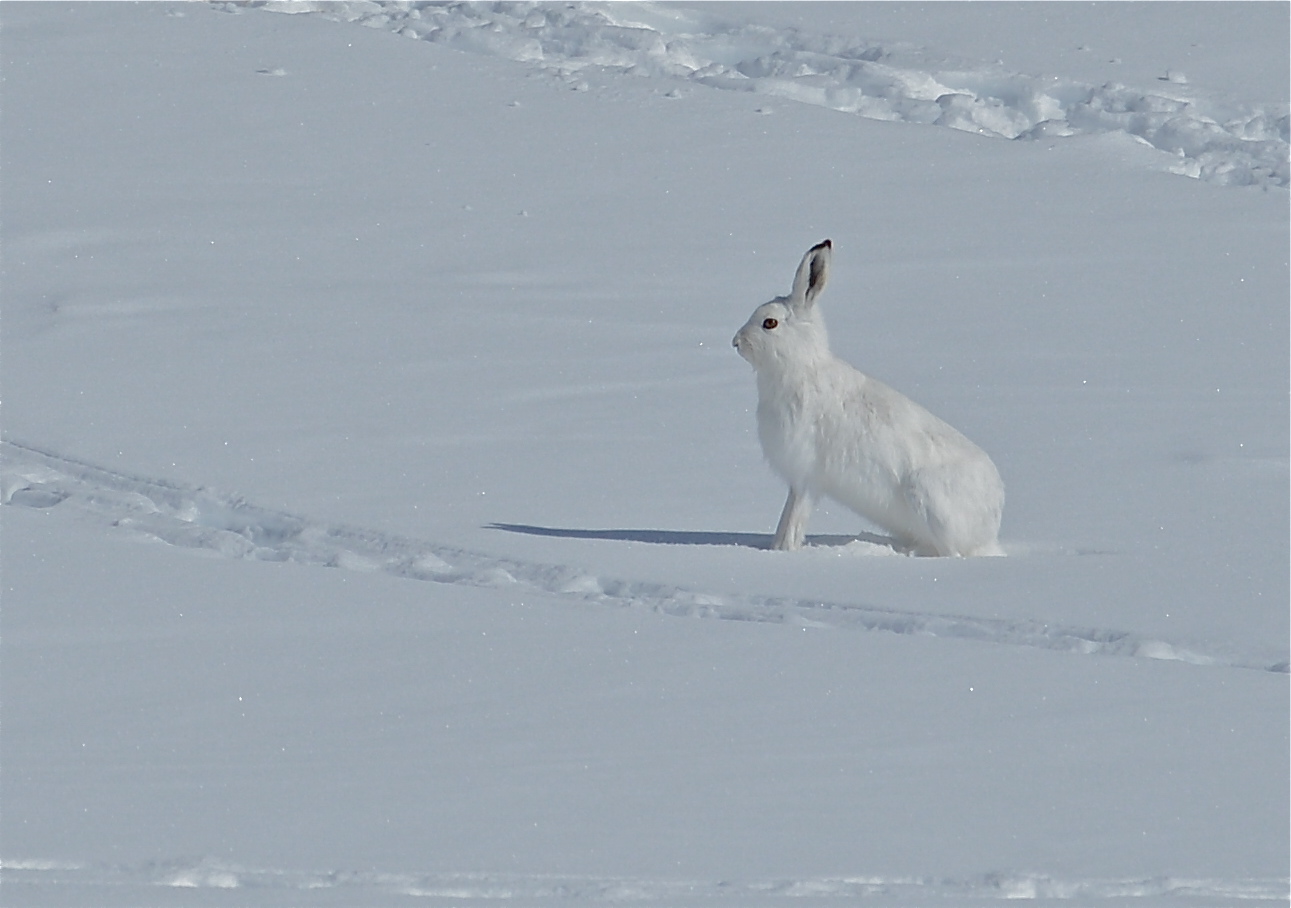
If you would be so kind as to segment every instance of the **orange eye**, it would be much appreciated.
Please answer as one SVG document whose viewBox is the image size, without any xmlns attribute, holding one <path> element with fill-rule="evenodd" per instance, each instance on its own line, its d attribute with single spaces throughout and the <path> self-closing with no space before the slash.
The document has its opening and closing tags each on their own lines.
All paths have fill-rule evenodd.
<svg viewBox="0 0 1291 908">
<path fill-rule="evenodd" d="M 778 325 L 778 319 L 768 317 L 763 321 L 762 326 L 765 330 L 774 330 Z"/>
</svg>

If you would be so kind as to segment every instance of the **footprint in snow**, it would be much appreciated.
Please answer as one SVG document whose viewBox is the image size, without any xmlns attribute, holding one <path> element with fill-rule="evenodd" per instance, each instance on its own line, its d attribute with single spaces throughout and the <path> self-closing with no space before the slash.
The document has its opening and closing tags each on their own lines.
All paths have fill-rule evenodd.
<svg viewBox="0 0 1291 908">
<path fill-rule="evenodd" d="M 891 608 L 876 605 L 709 592 L 658 583 L 598 577 L 567 565 L 520 561 L 373 530 L 326 523 L 258 507 L 235 496 L 216 494 L 209 490 L 123 474 L 7 441 L 1 442 L 4 503 L 29 508 L 72 507 L 106 524 L 175 546 L 222 557 L 264 561 L 286 561 L 364 572 L 382 572 L 411 579 L 489 587 L 518 587 L 558 597 L 640 608 L 676 616 L 816 626 L 970 641 L 1080 654 L 1160 660 L 1195 665 L 1288 673 L 1285 660 L 1272 665 L 1260 656 L 1210 653 L 1187 645 L 1108 628 L 1060 626 L 1023 618 L 995 618 Z M 495 525 L 499 529 L 549 536 L 661 543 L 745 545 L 761 549 L 761 539 L 747 534 L 680 533 L 669 531 L 602 531 Z M 872 554 L 875 544 L 891 542 L 878 536 L 859 547 L 854 536 L 819 540 Z"/>
</svg>

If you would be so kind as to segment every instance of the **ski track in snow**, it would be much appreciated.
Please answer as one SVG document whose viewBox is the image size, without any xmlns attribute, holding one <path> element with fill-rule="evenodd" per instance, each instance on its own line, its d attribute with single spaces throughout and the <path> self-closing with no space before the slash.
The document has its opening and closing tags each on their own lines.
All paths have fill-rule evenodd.
<svg viewBox="0 0 1291 908">
<path fill-rule="evenodd" d="M 431 904 L 473 901 L 542 904 L 626 902 L 631 903 L 765 905 L 825 901 L 881 899 L 910 905 L 931 902 L 968 905 L 1018 899 L 1124 903 L 1131 900 L 1187 905 L 1232 905 L 1236 903 L 1283 903 L 1289 897 L 1286 879 L 1223 880 L 1174 878 L 1065 880 L 1034 874 L 993 873 L 965 879 L 944 879 L 929 877 L 834 877 L 740 881 L 702 881 L 583 876 L 468 873 L 416 873 L 365 871 L 296 871 L 250 868 L 208 859 L 153 862 L 135 866 L 90 865 L 40 860 L 5 860 L 3 870 L 6 886 L 44 885 L 306 892 L 322 890 L 356 898 L 409 897 Z"/>
<path fill-rule="evenodd" d="M 691 83 L 822 106 L 874 119 L 949 127 L 991 137 L 1029 141 L 1079 135 L 1124 134 L 1173 156 L 1169 171 L 1218 184 L 1287 186 L 1291 178 L 1288 155 L 1291 121 L 1286 104 L 1249 104 L 1208 97 L 1175 72 L 1162 75 L 1157 86 L 1137 88 L 1113 82 L 1097 85 L 1059 77 L 1010 72 L 997 65 L 935 57 L 918 47 L 753 25 L 723 25 L 696 12 L 647 3 L 413 2 L 255 0 L 218 5 L 233 12 L 245 6 L 283 13 L 313 13 L 441 44 L 463 51 L 506 58 L 540 68 L 582 91 L 590 87 L 579 73 L 594 67 L 679 84 Z"/>
<path fill-rule="evenodd" d="M 990 643 L 1080 654 L 1158 659 L 1190 664 L 1287 673 L 1291 666 L 1232 654 L 1207 653 L 1201 648 L 1113 629 L 1060 626 L 1029 620 L 994 619 L 795 598 L 697 591 L 655 582 L 601 578 L 572 566 L 526 562 L 373 530 L 328 523 L 258 507 L 237 496 L 117 473 L 16 442 L 0 442 L 0 499 L 5 505 L 35 508 L 72 507 L 114 527 L 180 547 L 204 550 L 230 558 L 325 566 L 365 572 L 379 571 L 413 580 L 490 587 L 509 587 L 564 599 L 616 607 L 640 608 L 673 616 L 839 628 Z"/>
</svg>

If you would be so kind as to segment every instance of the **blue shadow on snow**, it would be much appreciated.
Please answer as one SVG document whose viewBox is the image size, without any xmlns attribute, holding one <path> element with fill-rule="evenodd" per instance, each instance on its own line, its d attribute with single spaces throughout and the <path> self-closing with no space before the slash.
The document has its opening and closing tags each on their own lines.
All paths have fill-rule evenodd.
<svg viewBox="0 0 1291 908">
<path fill-rule="evenodd" d="M 484 528 L 522 534 L 560 538 L 636 542 L 660 545 L 696 545 L 737 546 L 765 550 L 771 547 L 772 535 L 765 534 L 629 529 L 580 529 L 545 527 L 505 523 L 491 523 Z M 861 533 L 854 535 L 816 535 L 806 537 L 809 546 L 831 547 L 844 546 L 856 541 L 895 548 L 893 539 L 877 534 Z"/>
</svg>

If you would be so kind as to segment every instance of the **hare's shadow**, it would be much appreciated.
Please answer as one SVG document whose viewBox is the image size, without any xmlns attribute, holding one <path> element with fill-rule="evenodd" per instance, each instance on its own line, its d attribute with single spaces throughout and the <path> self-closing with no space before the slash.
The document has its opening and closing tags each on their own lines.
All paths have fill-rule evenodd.
<svg viewBox="0 0 1291 908">
<path fill-rule="evenodd" d="M 575 539 L 638 542 L 659 545 L 685 545 L 734 546 L 765 550 L 770 550 L 773 536 L 768 534 L 629 529 L 582 529 L 545 527 L 505 523 L 491 523 L 484 528 L 528 535 Z M 806 545 L 820 547 L 842 547 L 857 541 L 892 548 L 901 553 L 906 550 L 891 537 L 870 533 L 860 533 L 852 535 L 808 535 Z"/>
</svg>

